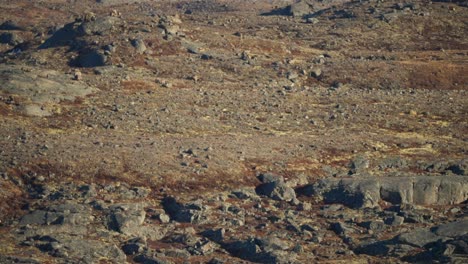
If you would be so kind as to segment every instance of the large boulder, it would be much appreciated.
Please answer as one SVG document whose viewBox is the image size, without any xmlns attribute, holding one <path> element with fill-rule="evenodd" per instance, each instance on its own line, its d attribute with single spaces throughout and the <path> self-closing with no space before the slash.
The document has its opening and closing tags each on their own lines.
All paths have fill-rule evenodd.
<svg viewBox="0 0 468 264">
<path fill-rule="evenodd" d="M 404 257 L 408 254 L 408 260 L 413 259 L 411 262 L 413 262 L 417 259 L 423 259 L 422 263 L 430 262 L 431 259 L 439 259 L 441 254 L 446 255 L 451 255 L 455 250 L 465 255 L 464 259 L 466 263 L 466 253 L 468 253 L 468 248 L 466 244 L 468 229 L 468 220 L 464 219 L 457 221 L 440 225 L 429 228 L 418 228 L 398 235 L 391 239 L 387 240 L 361 244 L 354 249 L 354 253 L 378 256 L 387 256 Z M 415 251 L 422 252 L 416 256 L 412 256 Z"/>
<path fill-rule="evenodd" d="M 302 17 L 309 14 L 313 11 L 313 8 L 309 1 L 302 0 L 298 2 L 291 5 L 287 8 L 289 15 L 293 16 L 294 17 Z"/>
<path fill-rule="evenodd" d="M 266 173 L 268 174 L 260 174 L 258 179 L 263 183 L 257 186 L 255 190 L 258 195 L 263 195 L 271 198 L 275 200 L 284 201 L 290 202 L 296 200 L 296 195 L 294 189 L 285 185 L 284 179 L 282 176 Z"/>
<path fill-rule="evenodd" d="M 245 240 L 234 241 L 234 242 L 225 244 L 223 245 L 225 249 L 233 255 L 243 259 L 259 263 L 287 263 L 294 262 L 296 256 L 295 253 L 288 251 L 289 244 L 277 238 L 273 237 L 267 237 L 262 239 L 256 238 L 252 238 Z"/>
<path fill-rule="evenodd" d="M 297 190 L 298 193 L 308 196 L 316 196 L 328 203 L 341 203 L 353 208 L 376 207 L 381 200 L 395 204 L 439 205 L 460 204 L 468 199 L 468 178 L 459 176 L 414 176 L 412 177 L 376 177 L 356 178 L 334 179 L 324 179 L 314 184 L 305 186 Z"/>
<path fill-rule="evenodd" d="M 167 214 L 174 220 L 179 222 L 192 223 L 198 224 L 206 221 L 207 219 L 205 212 L 208 209 L 204 206 L 200 205 L 195 202 L 194 203 L 182 204 L 176 201 L 175 197 L 165 197 L 162 202 L 163 207 Z"/>
<path fill-rule="evenodd" d="M 105 55 L 101 52 L 94 50 L 88 52 L 84 52 L 78 56 L 77 61 L 76 59 L 78 66 L 79 66 L 87 68 L 103 66 L 105 66 L 107 61 L 107 56 Z"/>
<path fill-rule="evenodd" d="M 81 24 L 77 29 L 78 33 L 82 35 L 105 35 L 111 32 L 112 32 L 117 24 L 119 24 L 120 20 L 119 18 L 111 16 L 106 16 L 108 17 L 103 17 L 90 21 L 86 21 Z"/>
<path fill-rule="evenodd" d="M 143 205 L 136 203 L 134 204 L 118 204 L 114 205 L 110 208 L 111 212 L 108 219 L 108 225 L 110 229 L 126 234 L 130 235 L 131 234 L 137 233 L 137 229 L 139 229 L 144 222 L 147 213 L 143 209 Z"/>
</svg>

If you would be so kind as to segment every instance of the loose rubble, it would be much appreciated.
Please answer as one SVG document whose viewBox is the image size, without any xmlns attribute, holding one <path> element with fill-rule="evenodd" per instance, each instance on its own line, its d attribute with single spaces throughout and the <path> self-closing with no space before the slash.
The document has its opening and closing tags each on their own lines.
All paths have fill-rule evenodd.
<svg viewBox="0 0 468 264">
<path fill-rule="evenodd" d="M 467 1 L 349 1 L 345 0 L 259 1 L 133 1 L 123 0 L 41 1 L 4 1 L 0 7 L 0 243 L 0 263 L 434 263 L 468 263 L 467 90 Z"/>
</svg>

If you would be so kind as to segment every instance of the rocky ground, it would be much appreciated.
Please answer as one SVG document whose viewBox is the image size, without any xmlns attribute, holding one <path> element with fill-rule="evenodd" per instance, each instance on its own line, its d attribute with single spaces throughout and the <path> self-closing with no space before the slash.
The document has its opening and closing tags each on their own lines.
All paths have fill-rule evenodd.
<svg viewBox="0 0 468 264">
<path fill-rule="evenodd" d="M 0 1 L 0 263 L 418 263 L 468 263 L 468 96 L 468 1 L 354 1 L 334 0 L 312 1 L 238 1 L 208 0 L 186 1 L 70 0 Z"/>
</svg>

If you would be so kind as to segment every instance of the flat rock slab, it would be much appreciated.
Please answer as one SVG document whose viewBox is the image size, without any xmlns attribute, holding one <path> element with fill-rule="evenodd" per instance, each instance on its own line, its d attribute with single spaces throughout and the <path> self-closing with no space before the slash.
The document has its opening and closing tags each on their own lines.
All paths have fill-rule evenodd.
<svg viewBox="0 0 468 264">
<path fill-rule="evenodd" d="M 466 235 L 467 231 L 468 219 L 464 219 L 454 222 L 438 225 L 431 228 L 418 228 L 405 233 L 400 234 L 392 239 L 362 245 L 356 248 L 355 252 L 358 254 L 364 254 L 376 256 L 387 255 L 403 256 L 414 250 L 416 248 L 429 248 L 440 245 L 443 243 L 453 241 Z M 400 250 L 394 250 L 398 248 Z"/>
<path fill-rule="evenodd" d="M 321 196 L 326 202 L 333 203 L 342 203 L 351 207 L 357 208 L 362 207 L 374 207 L 378 205 L 379 201 L 386 201 L 395 204 L 439 205 L 446 205 L 462 203 L 468 199 L 468 178 L 460 176 L 414 176 L 410 177 L 377 177 L 334 179 L 329 179 L 323 180 L 315 184 L 303 187 L 298 192 L 305 195 L 312 196 Z"/>
<path fill-rule="evenodd" d="M 443 236 L 450 237 L 454 237 L 466 235 L 468 232 L 468 219 L 464 219 L 462 220 L 453 222 L 441 225 L 433 229 L 433 232 L 438 235 Z"/>
<path fill-rule="evenodd" d="M 427 244 L 436 242 L 443 239 L 443 237 L 437 235 L 430 231 L 429 229 L 422 228 L 420 229 L 414 230 L 411 232 L 402 234 L 397 237 L 397 241 L 400 243 L 408 244 L 412 246 L 421 247 L 425 246 Z"/>
<path fill-rule="evenodd" d="M 38 70 L 33 68 L 14 65 L 0 65 L 0 93 L 12 96 L 19 98 L 19 105 L 18 109 L 27 115 L 34 116 L 46 116 L 51 115 L 53 106 L 65 101 L 73 101 L 78 98 L 86 96 L 97 91 L 97 89 L 89 86 L 79 81 L 72 81 L 71 76 L 52 70 Z"/>
</svg>

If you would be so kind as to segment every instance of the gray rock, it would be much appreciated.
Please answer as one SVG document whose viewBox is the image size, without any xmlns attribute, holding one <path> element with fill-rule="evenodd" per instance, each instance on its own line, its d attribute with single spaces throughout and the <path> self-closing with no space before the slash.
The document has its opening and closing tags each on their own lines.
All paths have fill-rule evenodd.
<svg viewBox="0 0 468 264">
<path fill-rule="evenodd" d="M 127 235 L 138 234 L 145 219 L 146 213 L 143 209 L 143 204 L 120 204 L 118 205 L 114 205 L 110 208 L 111 212 L 108 218 L 108 224 L 109 228 L 116 231 Z"/>
<path fill-rule="evenodd" d="M 164 30 L 165 35 L 167 40 L 171 39 L 167 37 L 168 37 L 176 35 L 180 29 L 179 23 L 180 25 L 182 22 L 178 16 L 164 16 L 160 19 L 158 27 Z M 185 41 L 182 42 L 182 43 L 183 47 Z"/>
<path fill-rule="evenodd" d="M 108 45 L 104 46 L 104 50 L 107 52 L 112 53 L 116 52 L 117 48 L 115 45 L 109 44 L 111 45 Z"/>
<path fill-rule="evenodd" d="M 238 241 L 225 245 L 225 249 L 235 256 L 244 259 L 257 262 L 264 263 L 275 263 L 276 259 L 275 257 L 267 253 L 264 253 L 261 249 L 257 244 L 259 240 L 252 239 L 244 241 Z"/>
<path fill-rule="evenodd" d="M 264 239 L 250 239 L 243 241 L 237 241 L 223 245 L 224 248 L 233 255 L 240 258 L 251 261 L 261 263 L 287 263 L 292 262 L 296 259 L 296 254 L 292 252 L 284 250 L 283 249 L 289 248 L 290 245 L 285 242 L 278 239 L 278 238 L 269 237 Z"/>
<path fill-rule="evenodd" d="M 313 11 L 312 5 L 309 4 L 308 1 L 302 0 L 289 6 L 289 15 L 296 17 L 302 17 L 309 14 Z"/>
<path fill-rule="evenodd" d="M 105 66 L 107 61 L 107 56 L 102 53 L 95 50 L 94 50 L 92 51 L 91 51 L 80 54 L 76 60 L 78 65 L 82 67 L 88 68 L 93 67 Z"/>
<path fill-rule="evenodd" d="M 24 42 L 23 41 L 16 33 L 5 32 L 0 34 L 0 43 L 4 44 L 8 44 L 14 46 Z"/>
<path fill-rule="evenodd" d="M 287 249 L 291 248 L 291 244 L 284 240 L 279 239 L 278 237 L 273 236 L 269 236 L 259 241 L 259 245 L 266 251 L 286 250 L 289 250 Z"/>
<path fill-rule="evenodd" d="M 296 200 L 296 195 L 294 190 L 286 185 L 282 176 L 270 174 L 262 174 L 257 177 L 263 184 L 257 186 L 255 190 L 258 195 L 264 195 L 271 198 L 275 200 L 286 201 L 290 202 Z"/>
<path fill-rule="evenodd" d="M 355 229 L 353 228 L 349 225 L 345 223 L 341 222 L 335 222 L 330 225 L 330 229 L 334 231 L 337 235 L 343 236 L 347 236 L 346 237 L 354 233 L 355 233 Z"/>
<path fill-rule="evenodd" d="M 386 241 L 376 241 L 378 242 L 364 243 L 355 248 L 354 251 L 357 254 L 364 254 L 374 256 L 388 256 L 391 250 L 391 244 Z"/>
<path fill-rule="evenodd" d="M 97 262 L 102 258 L 109 259 L 117 263 L 125 263 L 126 259 L 126 256 L 122 250 L 121 250 L 115 245 L 107 243 L 101 241 L 72 239 L 67 241 L 61 241 L 64 247 L 70 249 L 68 252 L 68 256 L 71 258 L 78 258 L 92 262 Z"/>
<path fill-rule="evenodd" d="M 414 251 L 418 248 L 407 244 L 399 244 L 392 240 L 383 240 L 385 241 L 380 241 L 367 243 L 363 243 L 355 248 L 354 251 L 357 254 L 363 254 L 375 256 L 391 256 L 400 258 L 405 256 Z"/>
<path fill-rule="evenodd" d="M 431 221 L 432 217 L 433 211 L 427 209 L 419 208 L 415 205 L 411 204 L 402 204 L 400 205 L 399 206 L 399 214 L 397 215 L 404 217 L 404 222 L 411 223 L 428 223 Z"/>
<path fill-rule="evenodd" d="M 392 239 L 381 241 L 366 243 L 362 244 L 355 248 L 355 253 L 360 254 L 364 254 L 376 256 L 386 256 L 405 257 L 405 260 L 418 261 L 426 261 L 430 258 L 439 258 L 443 252 L 450 255 L 456 250 L 462 252 L 466 249 L 468 253 L 468 247 L 463 237 L 467 237 L 466 220 L 461 220 L 463 221 L 454 222 L 433 227 L 434 228 L 420 228 L 398 235 Z M 414 252 L 416 248 L 423 249 L 429 249 L 429 251 L 424 251 L 414 257 L 412 253 L 409 257 L 410 252 Z M 449 244 L 452 246 L 445 246 Z"/>
<path fill-rule="evenodd" d="M 401 12 L 389 12 L 391 13 L 382 14 L 380 17 L 381 20 L 385 22 L 390 23 L 396 20 L 403 15 L 402 14 Z"/>
<path fill-rule="evenodd" d="M 23 225 L 33 224 L 40 225 L 44 225 L 46 222 L 47 211 L 40 210 L 36 210 L 22 217 L 21 222 L 20 220 L 20 225 L 25 226 Z"/>
<path fill-rule="evenodd" d="M 385 219 L 385 224 L 393 226 L 398 226 L 403 224 L 405 218 L 401 216 L 395 215 L 396 216 L 392 216 Z"/>
<path fill-rule="evenodd" d="M 350 164 L 350 174 L 355 174 L 365 172 L 369 167 L 370 162 L 368 158 L 369 157 L 367 157 L 363 155 L 359 155 L 352 160 Z"/>
<path fill-rule="evenodd" d="M 224 240 L 225 230 L 224 228 L 221 228 L 217 229 L 212 229 L 202 232 L 202 235 L 213 241 L 218 242 L 218 243 Z"/>
<path fill-rule="evenodd" d="M 450 165 L 446 170 L 451 172 L 452 173 L 457 175 L 464 176 L 468 175 L 467 173 L 468 169 L 468 159 L 464 159 L 466 160 L 463 160 L 458 163 Z"/>
<path fill-rule="evenodd" d="M 414 177 L 382 177 L 374 178 L 370 177 L 347 179 L 329 179 L 321 180 L 314 184 L 305 186 L 297 190 L 299 194 L 310 196 L 317 196 L 329 203 L 341 203 L 354 208 L 371 207 L 378 206 L 378 202 L 382 200 L 395 204 L 446 205 L 462 203 L 468 199 L 468 181 L 465 177 L 453 176 L 416 176 Z"/>
<path fill-rule="evenodd" d="M 76 31 L 76 24 L 77 23 L 73 22 L 65 25 L 61 28 L 55 31 L 52 36 L 39 46 L 39 49 L 44 49 L 62 46 L 67 46 L 74 45 L 75 42 L 80 34 Z"/>
<path fill-rule="evenodd" d="M 83 204 L 79 204 L 74 202 L 64 202 L 66 203 L 55 205 L 53 205 L 49 207 L 48 206 L 48 210 L 53 212 L 68 213 L 89 213 L 91 209 L 89 206 Z"/>
<path fill-rule="evenodd" d="M 15 22 L 11 20 L 8 20 L 0 24 L 0 30 L 22 30 L 22 27 L 20 26 Z"/>
<path fill-rule="evenodd" d="M 168 257 L 175 258 L 179 258 L 186 259 L 190 258 L 191 255 L 190 254 L 187 250 L 183 249 L 167 249 L 163 251 L 164 255 Z"/>
<path fill-rule="evenodd" d="M 257 178 L 263 183 L 270 183 L 275 182 L 284 183 L 284 179 L 282 176 L 270 173 L 261 173 Z"/>
<path fill-rule="evenodd" d="M 137 53 L 142 54 L 146 51 L 147 48 L 143 40 L 139 39 L 135 39 L 131 41 L 132 46 L 136 49 Z"/>
<path fill-rule="evenodd" d="M 314 78 L 318 78 L 321 77 L 322 73 L 322 70 L 320 68 L 316 68 L 312 70 L 310 74 L 310 76 Z"/>
<path fill-rule="evenodd" d="M 143 238 L 135 238 L 126 242 L 122 247 L 123 252 L 127 255 L 134 255 L 138 253 L 141 253 L 146 250 L 147 244 L 146 245 L 146 240 Z"/>
<path fill-rule="evenodd" d="M 307 23 L 315 25 L 316 24 L 320 22 L 319 19 L 312 17 L 310 17 L 306 19 Z"/>
<path fill-rule="evenodd" d="M 134 258 L 133 259 L 136 263 L 151 264 L 172 264 L 173 262 L 159 258 L 159 257 L 152 256 L 145 254 L 142 254 L 138 255 Z"/>
<path fill-rule="evenodd" d="M 38 70 L 34 68 L 24 66 L 2 65 L 0 68 L 0 93 L 17 96 L 21 98 L 23 102 L 19 110 L 31 115 L 47 115 L 48 111 L 47 109 L 50 105 L 57 104 L 63 101 L 74 101 L 76 98 L 83 97 L 98 90 L 81 82 L 75 81 L 71 81 L 69 77 L 65 74 L 50 70 Z M 31 107 L 33 111 L 25 111 Z"/>
<path fill-rule="evenodd" d="M 133 199 L 138 199 L 145 198 L 151 193 L 151 189 L 150 188 L 140 187 L 134 187 L 130 188 L 122 185 L 121 186 L 113 191 L 116 194 L 122 199 L 128 199 L 126 200 Z"/>
<path fill-rule="evenodd" d="M 406 203 L 413 204 L 413 188 L 414 178 L 400 178 L 394 178 L 387 178 L 381 181 L 380 192 L 380 199 L 384 200 L 393 204 L 399 204 Z"/>
<path fill-rule="evenodd" d="M 219 246 L 219 245 L 209 240 L 205 239 L 202 239 L 198 241 L 197 242 L 194 246 L 189 247 L 188 250 L 192 255 L 207 255 L 211 254 L 220 247 Z"/>
<path fill-rule="evenodd" d="M 32 258 L 18 257 L 14 256 L 10 256 L 0 255 L 0 263 L 7 264 L 38 264 L 42 263 Z"/>
<path fill-rule="evenodd" d="M 393 169 L 399 169 L 406 168 L 408 165 L 406 160 L 401 157 L 397 156 L 390 156 L 392 157 L 388 157 L 379 162 L 378 166 L 380 170 Z"/>
<path fill-rule="evenodd" d="M 343 179 L 339 181 L 327 180 L 318 182 L 316 186 L 312 191 L 316 194 L 321 195 L 326 203 L 341 203 L 353 208 L 361 208 L 378 206 L 378 202 L 380 199 L 380 191 L 379 184 L 373 179 L 364 179 L 360 180 L 348 179 Z"/>
<path fill-rule="evenodd" d="M 380 221 L 364 221 L 366 222 L 359 223 L 359 226 L 366 228 L 375 232 L 383 231 L 385 228 L 384 222 Z"/>
<path fill-rule="evenodd" d="M 170 218 L 167 214 L 163 213 L 160 214 L 159 213 L 157 217 L 160 222 L 161 220 L 161 223 L 168 223 L 170 222 Z"/>
<path fill-rule="evenodd" d="M 468 219 L 464 219 L 462 220 L 440 225 L 434 228 L 433 232 L 437 235 L 441 236 L 450 237 L 464 236 L 464 235 L 468 234 Z"/>
<path fill-rule="evenodd" d="M 179 222 L 196 223 L 201 223 L 206 221 L 206 217 L 203 211 L 204 208 L 195 204 L 190 204 L 184 205 L 177 202 L 175 198 L 171 197 L 167 197 L 163 199 L 162 204 L 167 214 L 174 220 Z"/>
<path fill-rule="evenodd" d="M 111 33 L 114 28 L 120 21 L 120 19 L 116 17 L 108 16 L 107 17 L 97 18 L 96 20 L 92 21 L 83 22 L 77 29 L 79 34 L 86 35 L 105 35 Z"/>
<path fill-rule="evenodd" d="M 207 264 L 222 264 L 226 263 L 222 260 L 217 258 L 215 258 L 211 259 L 208 263 L 207 261 Z"/>
<path fill-rule="evenodd" d="M 32 244 L 41 250 L 41 251 L 46 252 L 51 255 L 57 257 L 71 259 L 80 259 L 84 263 L 91 263 L 98 262 L 101 258 L 110 259 L 117 263 L 124 263 L 126 258 L 125 254 L 117 247 L 115 245 L 101 241 L 80 239 L 63 236 L 58 234 L 59 235 L 52 235 L 36 236 L 32 238 Z"/>
<path fill-rule="evenodd" d="M 124 4 L 135 3 L 135 1 L 133 0 L 96 0 L 96 2 L 104 6 L 120 5 Z"/>
<path fill-rule="evenodd" d="M 444 239 L 444 237 L 435 234 L 428 229 L 422 228 L 420 228 L 407 233 L 402 234 L 397 237 L 396 240 L 398 243 L 402 243 L 417 247 L 422 247 L 430 243 L 434 243 L 440 240 Z"/>
<path fill-rule="evenodd" d="M 33 224 L 42 225 L 83 225 L 81 226 L 89 224 L 93 217 L 90 212 L 89 208 L 83 205 L 72 203 L 67 203 L 48 207 L 47 211 L 43 210 L 38 210 L 34 211 L 27 215 L 22 218 L 20 222 L 21 225 Z"/>
<path fill-rule="evenodd" d="M 236 198 L 241 199 L 247 199 L 258 198 L 258 197 L 255 192 L 254 188 L 242 188 L 244 189 L 239 189 L 232 192 L 232 193 Z"/>
<path fill-rule="evenodd" d="M 83 197 L 87 198 L 91 198 L 97 196 L 97 193 L 96 186 L 93 184 L 89 185 L 84 185 L 79 188 L 79 191 L 82 192 Z"/>
<path fill-rule="evenodd" d="M 202 44 L 201 44 L 194 42 L 186 40 L 184 40 L 181 42 L 183 47 L 186 48 L 189 53 L 196 54 L 201 54 L 201 53 L 203 49 Z"/>
</svg>

